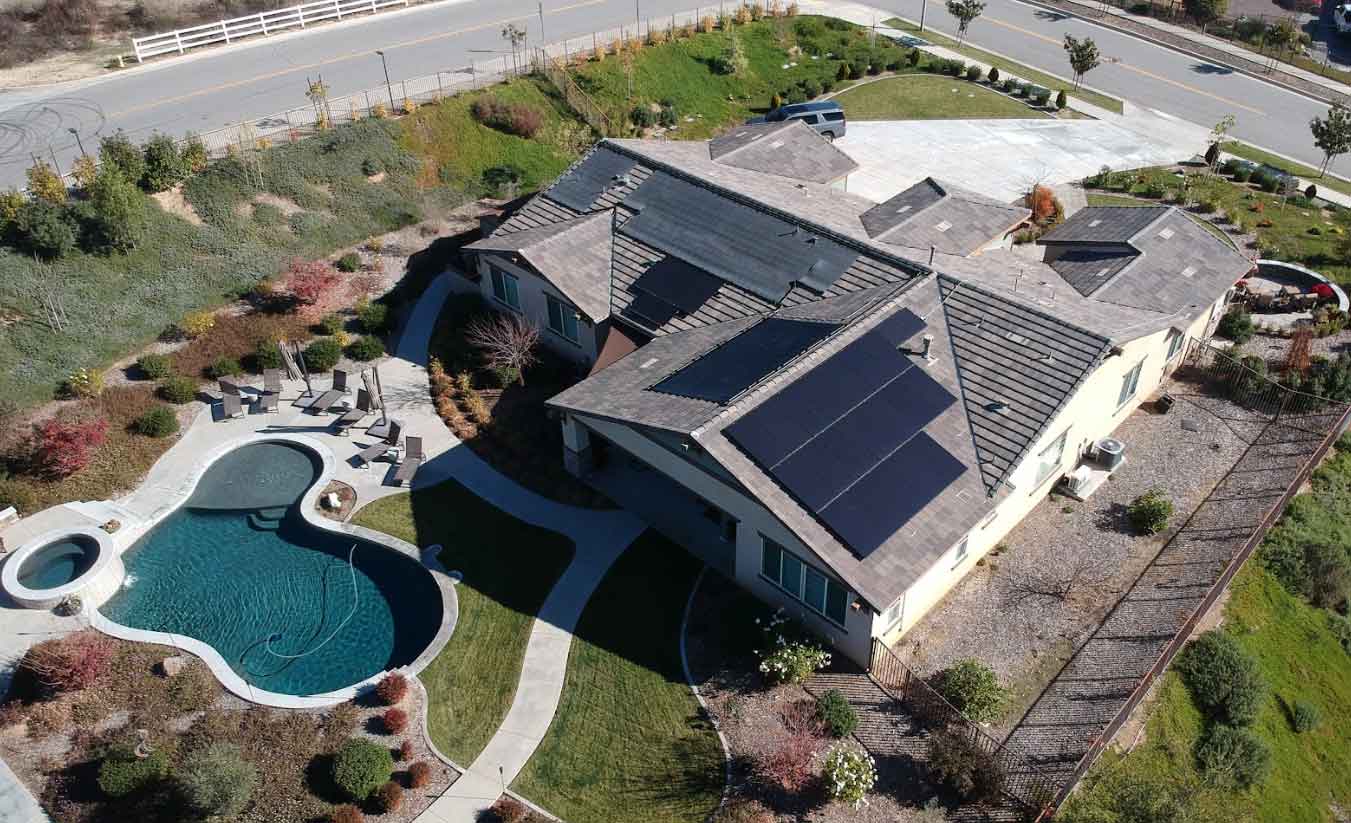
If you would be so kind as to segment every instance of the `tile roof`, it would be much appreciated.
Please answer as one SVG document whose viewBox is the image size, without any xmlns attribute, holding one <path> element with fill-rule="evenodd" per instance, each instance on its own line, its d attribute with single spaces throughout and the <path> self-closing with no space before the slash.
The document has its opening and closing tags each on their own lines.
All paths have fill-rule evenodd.
<svg viewBox="0 0 1351 823">
<path fill-rule="evenodd" d="M 1126 243 L 1145 228 L 1168 212 L 1173 207 L 1161 206 L 1091 206 L 1083 208 L 1063 223 L 1041 238 L 1042 243 Z"/>
<path fill-rule="evenodd" d="M 870 236 L 885 243 L 926 250 L 932 247 L 941 252 L 963 256 L 974 254 L 992 241 L 1000 238 L 1031 215 L 1030 208 L 1005 204 L 946 182 L 929 177 L 864 212 L 861 219 Z"/>
<path fill-rule="evenodd" d="M 612 213 L 603 211 L 583 216 L 497 233 L 465 246 L 469 250 L 517 254 L 548 280 L 594 322 L 609 317 L 608 295 L 611 269 L 611 233 Z"/>
<path fill-rule="evenodd" d="M 784 122 L 739 125 L 708 142 L 708 151 L 711 159 L 722 164 L 790 179 L 825 184 L 834 183 L 860 168 L 854 160 L 801 121 Z"/>
</svg>

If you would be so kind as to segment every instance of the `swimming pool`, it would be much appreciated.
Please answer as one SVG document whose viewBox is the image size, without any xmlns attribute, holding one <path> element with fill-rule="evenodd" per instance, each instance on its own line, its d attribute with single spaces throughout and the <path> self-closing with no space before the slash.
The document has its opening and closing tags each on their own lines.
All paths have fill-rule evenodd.
<svg viewBox="0 0 1351 823">
<path fill-rule="evenodd" d="M 299 501 L 321 476 L 322 464 L 310 450 L 289 442 L 256 442 L 233 449 L 208 467 L 188 500 L 162 520 L 122 556 L 127 574 L 121 590 L 99 609 L 106 618 L 132 628 L 185 635 L 211 645 L 240 678 L 257 688 L 289 695 L 314 695 L 346 688 L 384 670 L 412 663 L 436 636 L 442 619 L 442 597 L 434 579 L 412 558 L 376 543 L 321 529 L 305 521 Z"/>
</svg>

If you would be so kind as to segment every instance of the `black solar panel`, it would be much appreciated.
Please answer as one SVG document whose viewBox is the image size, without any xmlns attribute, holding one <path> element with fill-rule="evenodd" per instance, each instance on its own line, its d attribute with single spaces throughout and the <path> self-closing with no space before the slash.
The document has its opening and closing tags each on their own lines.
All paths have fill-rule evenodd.
<svg viewBox="0 0 1351 823">
<path fill-rule="evenodd" d="M 828 528 L 859 555 L 866 557 L 966 471 L 965 466 L 925 433 L 921 432 L 903 446 L 818 514 Z"/>
<path fill-rule="evenodd" d="M 674 256 L 667 256 L 647 268 L 633 284 L 633 288 L 643 291 L 669 304 L 685 314 L 693 314 L 710 298 L 716 294 L 721 284 L 718 278 Z"/>
<path fill-rule="evenodd" d="M 757 323 L 653 386 L 654 391 L 707 400 L 721 404 L 726 403 L 837 329 L 836 324 L 771 318 Z"/>
<path fill-rule="evenodd" d="M 900 311 L 726 428 L 724 433 L 860 556 L 868 554 L 966 470 L 964 466 L 921 430 L 954 404 L 957 398 L 897 347 L 923 329 L 923 321 L 908 311 Z"/>
<path fill-rule="evenodd" d="M 859 253 L 834 241 L 693 184 L 657 171 L 625 199 L 625 205 L 639 211 L 619 229 L 622 233 L 669 254 L 676 254 L 691 264 L 774 303 L 780 303 L 795 281 L 819 292 L 828 288 L 855 262 Z"/>
<path fill-rule="evenodd" d="M 643 293 L 637 293 L 629 304 L 621 310 L 621 314 L 632 319 L 650 329 L 655 330 L 669 322 L 680 313 L 674 306 L 649 294 Z"/>
<path fill-rule="evenodd" d="M 559 179 L 547 193 L 548 197 L 575 210 L 585 212 L 590 210 L 595 200 L 616 182 L 615 178 L 628 174 L 638 163 L 623 155 L 602 148 L 597 150 L 581 164 Z"/>
</svg>

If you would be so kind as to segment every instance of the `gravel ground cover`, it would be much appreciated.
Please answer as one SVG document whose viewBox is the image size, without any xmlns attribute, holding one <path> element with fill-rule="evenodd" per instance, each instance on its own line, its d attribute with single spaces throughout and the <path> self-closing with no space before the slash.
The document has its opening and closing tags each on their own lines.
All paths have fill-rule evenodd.
<svg viewBox="0 0 1351 823">
<path fill-rule="evenodd" d="M 1114 435 L 1126 444 L 1126 464 L 1085 503 L 1053 491 L 944 600 L 904 637 L 895 650 L 921 675 L 930 675 L 963 658 L 974 657 L 991 665 L 1011 694 L 1003 716 L 989 731 L 1001 740 L 1069 657 L 1083 643 L 1172 534 L 1242 454 L 1247 444 L 1231 424 L 1201 410 L 1202 399 L 1184 385 L 1172 383 L 1167 388 L 1179 401 L 1168 414 L 1157 414 L 1148 402 L 1127 418 Z M 1177 508 L 1169 530 L 1152 538 L 1132 535 L 1126 520 L 1126 507 L 1134 498 L 1152 488 L 1161 488 Z M 1050 589 L 1063 589 L 1069 583 L 1065 597 L 1036 593 Z M 1182 422 L 1196 423 L 1197 431 L 1183 430 Z"/>
</svg>

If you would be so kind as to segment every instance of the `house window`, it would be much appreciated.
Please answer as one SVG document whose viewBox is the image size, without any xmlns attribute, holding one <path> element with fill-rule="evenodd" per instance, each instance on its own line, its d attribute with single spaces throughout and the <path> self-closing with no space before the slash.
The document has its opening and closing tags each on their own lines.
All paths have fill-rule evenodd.
<svg viewBox="0 0 1351 823">
<path fill-rule="evenodd" d="M 814 611 L 842 627 L 846 620 L 850 593 L 844 586 L 813 567 L 806 564 L 792 553 L 768 538 L 763 538 L 762 575 Z"/>
<path fill-rule="evenodd" d="M 895 602 L 884 612 L 882 621 L 886 631 L 891 630 L 900 621 L 903 611 L 904 598 L 902 597 Z"/>
<path fill-rule="evenodd" d="M 969 536 L 963 538 L 956 547 L 954 554 L 953 568 L 955 568 L 967 559 L 969 546 Z"/>
<path fill-rule="evenodd" d="M 1143 367 L 1145 361 L 1143 359 L 1138 363 L 1128 372 L 1123 379 L 1122 386 L 1118 400 L 1118 410 L 1122 407 L 1135 396 L 1138 386 L 1139 380 Z"/>
<path fill-rule="evenodd" d="M 1168 341 L 1168 347 L 1166 359 L 1170 361 L 1181 351 L 1185 337 L 1182 333 L 1176 330 L 1170 330 Z"/>
<path fill-rule="evenodd" d="M 1064 432 L 1037 455 L 1037 472 L 1034 487 L 1038 486 L 1059 469 L 1062 463 L 1064 447 L 1070 430 L 1067 428 Z"/>
<path fill-rule="evenodd" d="M 500 302 L 514 309 L 519 311 L 521 307 L 518 286 L 518 278 L 495 267 L 490 267 L 492 288 L 494 297 Z"/>
<path fill-rule="evenodd" d="M 703 517 L 718 525 L 720 539 L 724 542 L 734 543 L 736 539 L 736 529 L 738 521 L 718 507 L 706 501 L 701 499 Z"/>
<path fill-rule="evenodd" d="M 579 342 L 579 331 L 577 314 L 573 308 L 550 295 L 546 295 L 548 312 L 548 323 L 551 330 L 573 343 Z"/>
</svg>

